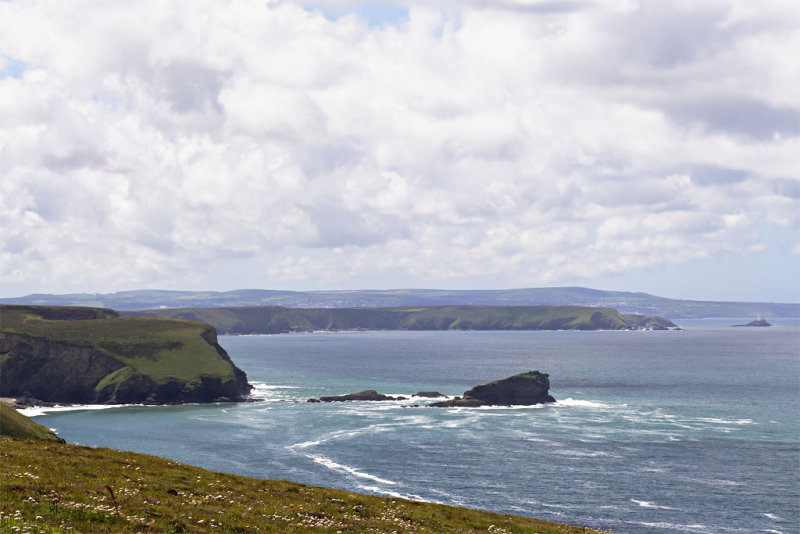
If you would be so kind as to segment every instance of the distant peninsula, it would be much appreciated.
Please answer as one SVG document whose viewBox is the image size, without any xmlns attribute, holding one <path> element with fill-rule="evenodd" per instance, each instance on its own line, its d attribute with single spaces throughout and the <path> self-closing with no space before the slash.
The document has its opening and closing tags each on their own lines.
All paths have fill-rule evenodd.
<svg viewBox="0 0 800 534">
<path fill-rule="evenodd" d="M 47 402 L 83 404 L 157 404 L 243 400 L 250 390 L 245 373 L 235 366 L 218 342 L 215 329 L 207 324 L 183 320 L 155 318 L 120 318 L 114 310 L 94 308 L 29 306 L 0 306 L 0 389 L 4 397 L 25 397 Z"/>
<path fill-rule="evenodd" d="M 254 334 L 271 334 L 295 332 L 365 330 L 616 330 L 667 329 L 675 327 L 673 322 L 662 317 L 650 315 L 622 314 L 611 308 L 568 306 L 446 306 L 386 308 L 288 308 L 273 306 L 258 307 L 240 307 L 165 309 L 136 312 L 122 312 L 124 316 L 169 318 L 203 322 L 213 325 L 219 333 L 231 335 Z"/>
</svg>

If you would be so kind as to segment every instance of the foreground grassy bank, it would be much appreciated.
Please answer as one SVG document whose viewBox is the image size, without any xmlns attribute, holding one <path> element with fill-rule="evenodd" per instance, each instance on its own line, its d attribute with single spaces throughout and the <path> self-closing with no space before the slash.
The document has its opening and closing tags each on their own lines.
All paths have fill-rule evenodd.
<svg viewBox="0 0 800 534">
<path fill-rule="evenodd" d="M 216 532 L 233 533 L 290 532 L 468 533 L 472 532 L 517 533 L 590 533 L 598 531 L 527 518 L 390 498 L 375 497 L 281 481 L 263 480 L 209 471 L 146 455 L 43 441 L 23 440 L 0 435 L 0 532 Z"/>
<path fill-rule="evenodd" d="M 33 421 L 1 401 L 0 402 L 0 435 L 8 436 L 21 439 L 28 439 L 58 442 L 64 442 L 53 431 Z"/>
</svg>

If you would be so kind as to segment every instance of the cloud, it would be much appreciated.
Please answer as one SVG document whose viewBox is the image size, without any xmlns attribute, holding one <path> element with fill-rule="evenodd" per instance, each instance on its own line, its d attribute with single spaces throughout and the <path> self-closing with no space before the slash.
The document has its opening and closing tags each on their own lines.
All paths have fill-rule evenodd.
<svg viewBox="0 0 800 534">
<path fill-rule="evenodd" d="M 528 286 L 582 280 L 759 249 L 764 234 L 747 231 L 758 222 L 789 229 L 798 227 L 798 180 L 795 155 L 800 152 L 800 97 L 790 51 L 800 49 L 800 10 L 790 1 L 755 9 L 734 0 L 701 3 L 540 1 L 391 3 L 384 13 L 379 4 L 349 1 L 327 7 L 282 1 L 100 3 L 84 0 L 57 4 L 41 1 L 0 3 L 0 71 L 15 74 L 0 76 L 0 153 L 4 174 L 0 189 L 0 284 L 10 293 L 32 290 L 111 290 L 136 287 L 327 286 L 466 284 L 476 280 L 494 286 Z"/>
</svg>

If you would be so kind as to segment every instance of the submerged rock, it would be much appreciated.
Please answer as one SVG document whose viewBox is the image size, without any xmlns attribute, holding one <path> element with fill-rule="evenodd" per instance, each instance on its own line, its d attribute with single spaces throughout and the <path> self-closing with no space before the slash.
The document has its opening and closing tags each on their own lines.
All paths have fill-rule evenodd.
<svg viewBox="0 0 800 534">
<path fill-rule="evenodd" d="M 313 398 L 308 400 L 308 402 L 333 402 L 356 401 L 387 401 L 406 400 L 406 397 L 394 397 L 381 394 L 374 390 L 363 390 L 365 391 L 338 396 L 327 396 L 316 399 Z"/>
<path fill-rule="evenodd" d="M 476 386 L 464 393 L 463 397 L 458 397 L 446 401 L 436 402 L 428 405 L 434 407 L 473 407 L 491 405 L 530 405 L 555 402 L 554 398 L 549 395 L 549 375 L 538 371 L 530 371 L 503 379 Z"/>
<path fill-rule="evenodd" d="M 444 397 L 446 395 L 444 395 L 437 391 L 420 391 L 411 396 L 414 396 L 412 397 L 434 398 Z"/>
</svg>

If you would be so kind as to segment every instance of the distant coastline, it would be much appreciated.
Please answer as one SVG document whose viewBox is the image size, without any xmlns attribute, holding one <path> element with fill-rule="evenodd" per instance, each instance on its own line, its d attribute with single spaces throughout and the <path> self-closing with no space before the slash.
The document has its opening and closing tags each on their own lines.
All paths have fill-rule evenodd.
<svg viewBox="0 0 800 534">
<path fill-rule="evenodd" d="M 221 335 L 271 334 L 297 332 L 354 331 L 363 330 L 633 330 L 664 330 L 677 327 L 670 319 L 651 315 L 621 314 L 615 309 L 572 306 L 440 306 L 405 308 L 288 308 L 274 306 L 164 309 L 135 312 L 122 312 L 123 316 L 168 318 L 203 322 L 213 325 Z"/>
<path fill-rule="evenodd" d="M 291 291 L 256 289 L 243 289 L 231 291 L 183 291 L 149 290 L 126 291 L 106 294 L 94 293 L 64 294 L 35 294 L 13 298 L 0 298 L 0 303 L 11 304 L 106 307 L 119 311 L 135 311 L 159 309 L 264 306 L 277 306 L 289 308 L 335 308 L 449 306 L 579 306 L 613 308 L 624 314 L 657 315 L 673 319 L 725 317 L 735 318 L 750 317 L 765 314 L 771 317 L 800 317 L 800 303 L 728 302 L 671 299 L 640 292 L 608 291 L 579 287 L 549 287 L 500 290 L 453 290 L 419 289 L 322 291 Z"/>
</svg>

